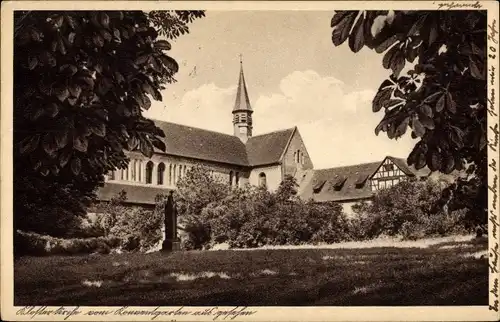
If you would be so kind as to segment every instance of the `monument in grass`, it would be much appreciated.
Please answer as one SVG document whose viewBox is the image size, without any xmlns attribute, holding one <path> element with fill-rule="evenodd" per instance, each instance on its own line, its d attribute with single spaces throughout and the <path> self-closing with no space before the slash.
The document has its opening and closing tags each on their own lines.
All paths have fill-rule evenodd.
<svg viewBox="0 0 500 322">
<path fill-rule="evenodd" d="M 162 251 L 175 251 L 180 250 L 180 240 L 177 235 L 177 208 L 173 196 L 173 191 L 170 191 L 165 206 L 165 238 L 162 244 Z"/>
</svg>

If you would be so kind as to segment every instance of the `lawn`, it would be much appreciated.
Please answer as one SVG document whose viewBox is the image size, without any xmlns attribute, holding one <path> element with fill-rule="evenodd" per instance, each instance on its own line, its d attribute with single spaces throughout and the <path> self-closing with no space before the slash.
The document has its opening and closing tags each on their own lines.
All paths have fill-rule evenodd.
<svg viewBox="0 0 500 322">
<path fill-rule="evenodd" d="M 488 305 L 488 259 L 473 255 L 485 251 L 487 246 L 485 241 L 469 240 L 433 244 L 423 248 L 413 247 L 373 247 L 342 249 L 313 248 L 309 249 L 270 249 L 245 251 L 231 250 L 178 252 L 173 253 L 127 254 L 81 256 L 23 257 L 15 261 L 15 305 L 23 305 L 154 306 L 200 306 L 204 305 L 231 306 L 297 306 L 308 305 L 348 306 L 453 305 Z"/>
</svg>

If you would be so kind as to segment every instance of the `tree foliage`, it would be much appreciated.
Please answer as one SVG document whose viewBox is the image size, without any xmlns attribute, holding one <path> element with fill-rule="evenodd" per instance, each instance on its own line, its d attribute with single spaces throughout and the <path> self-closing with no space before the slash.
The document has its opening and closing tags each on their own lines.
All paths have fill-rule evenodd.
<svg viewBox="0 0 500 322">
<path fill-rule="evenodd" d="M 165 89 L 165 85 L 174 82 L 174 75 L 179 69 L 177 62 L 167 54 L 171 47 L 168 38 L 178 35 L 177 29 L 188 33 L 186 24 L 204 15 L 201 11 L 174 11 L 145 13 L 141 11 L 15 11 L 14 69 L 14 186 L 16 198 L 23 199 L 21 195 L 28 193 L 25 201 L 32 202 L 31 196 L 38 194 L 46 195 L 43 186 L 53 184 L 63 190 L 70 186 L 75 188 L 73 198 L 91 198 L 94 190 L 103 180 L 103 175 L 111 170 L 126 167 L 128 162 L 125 151 L 137 150 L 150 157 L 155 149 L 166 150 L 162 138 L 165 134 L 151 121 L 142 116 L 142 112 L 151 106 L 151 99 L 162 101 L 161 90 Z M 37 177 L 41 184 L 38 190 L 26 191 L 22 186 L 22 182 L 30 180 Z M 23 216 L 28 211 L 21 202 L 17 202 L 16 215 Z M 88 187 L 79 192 L 78 187 Z"/>
<path fill-rule="evenodd" d="M 486 135 L 487 102 L 486 93 L 486 11 L 337 11 L 331 21 L 333 45 L 338 46 L 347 41 L 351 50 L 356 53 L 365 46 L 383 56 L 382 63 L 383 67 L 392 71 L 390 77 L 382 82 L 373 100 L 372 108 L 374 112 L 384 111 L 383 118 L 375 129 L 375 133 L 385 132 L 390 139 L 396 139 L 411 131 L 411 137 L 418 140 L 407 159 L 408 163 L 420 169 L 426 166 L 432 171 L 438 171 L 448 174 L 455 170 L 468 172 L 469 177 L 458 181 L 456 185 L 446 191 L 446 198 L 451 198 L 452 206 L 456 208 L 467 207 L 470 211 L 469 216 L 484 224 L 486 220 L 486 184 L 487 180 L 486 148 L 487 144 Z"/>
<path fill-rule="evenodd" d="M 168 40 L 159 38 L 159 32 L 151 22 L 161 23 L 159 30 L 166 33 L 175 32 L 180 28 L 187 32 L 186 22 L 201 14 L 185 12 L 178 14 L 151 12 L 152 18 L 144 12 L 98 11 L 76 12 L 28 12 L 17 19 L 20 26 L 15 39 L 15 105 L 16 153 L 29 156 L 33 167 L 45 175 L 51 174 L 56 175 L 61 171 L 71 171 L 76 177 L 82 172 L 90 174 L 99 174 L 125 165 L 124 150 L 139 150 L 150 158 L 154 148 L 166 149 L 161 140 L 163 133 L 152 121 L 143 117 L 141 112 L 151 107 L 151 98 L 162 101 L 161 91 L 166 84 L 174 82 L 173 76 L 179 69 L 177 62 L 166 53 L 172 47 Z"/>
<path fill-rule="evenodd" d="M 91 204 L 94 185 L 85 182 L 63 183 L 57 180 L 48 181 L 46 177 L 36 173 L 30 173 L 30 176 L 22 175 L 14 178 L 14 224 L 15 230 L 32 231 L 42 234 L 48 234 L 54 236 L 70 236 L 77 235 L 79 231 L 80 220 L 85 214 L 85 208 Z M 23 169 L 19 169 L 13 173 L 19 173 Z"/>
</svg>

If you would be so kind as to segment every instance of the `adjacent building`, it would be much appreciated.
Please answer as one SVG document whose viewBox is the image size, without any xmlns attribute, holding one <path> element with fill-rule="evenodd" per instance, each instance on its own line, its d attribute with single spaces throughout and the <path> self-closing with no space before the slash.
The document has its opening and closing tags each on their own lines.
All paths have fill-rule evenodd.
<svg viewBox="0 0 500 322">
<path fill-rule="evenodd" d="M 417 172 L 414 167 L 409 167 L 404 159 L 388 156 L 385 159 L 380 161 L 318 170 L 313 171 L 310 175 L 301 185 L 299 191 L 299 195 L 304 199 L 311 199 L 317 202 L 338 202 L 342 204 L 345 213 L 352 214 L 352 206 L 356 203 L 362 201 L 369 201 L 378 190 L 388 188 L 410 178 L 415 178 L 419 179 L 427 177 L 430 172 L 426 169 Z"/>
</svg>

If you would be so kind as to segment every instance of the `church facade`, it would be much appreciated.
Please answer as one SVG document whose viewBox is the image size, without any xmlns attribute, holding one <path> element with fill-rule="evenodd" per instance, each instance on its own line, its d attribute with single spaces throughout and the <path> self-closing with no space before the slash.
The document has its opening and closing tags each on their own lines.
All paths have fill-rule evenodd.
<svg viewBox="0 0 500 322">
<path fill-rule="evenodd" d="M 343 204 L 345 213 L 351 213 L 352 204 L 362 200 L 370 200 L 377 190 L 387 188 L 411 177 L 426 177 L 428 172 L 417 171 L 406 164 L 405 160 L 389 156 L 381 161 L 327 169 L 314 170 L 313 164 L 297 127 L 253 136 L 253 112 L 250 102 L 242 66 L 240 66 L 239 79 L 233 111 L 233 135 L 167 122 L 155 121 L 156 125 L 164 131 L 165 137 L 166 152 L 156 151 L 150 159 L 139 153 L 131 152 L 129 156 L 131 160 L 127 169 L 114 171 L 107 176 L 105 184 L 98 192 L 99 201 L 108 201 L 122 191 L 126 191 L 128 204 L 143 206 L 153 206 L 157 195 L 176 189 L 177 182 L 194 166 L 203 166 L 216 177 L 232 186 L 241 186 L 247 184 L 266 187 L 273 192 L 287 175 L 295 177 L 299 186 L 299 196 L 304 199 L 311 199 L 317 202 L 338 202 Z"/>
</svg>

